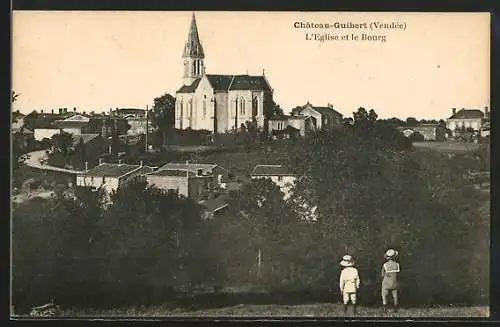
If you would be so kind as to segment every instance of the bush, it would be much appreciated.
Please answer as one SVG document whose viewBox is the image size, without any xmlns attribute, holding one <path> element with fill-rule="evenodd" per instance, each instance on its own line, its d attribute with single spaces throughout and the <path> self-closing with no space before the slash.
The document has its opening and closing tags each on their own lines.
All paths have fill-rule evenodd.
<svg viewBox="0 0 500 327">
<path fill-rule="evenodd" d="M 182 290 L 210 280 L 210 262 L 205 259 L 204 245 L 207 240 L 204 235 L 198 207 L 188 199 L 180 198 L 174 193 L 167 194 L 140 183 L 132 183 L 119 189 L 113 197 L 113 204 L 104 210 L 102 195 L 86 189 L 76 188 L 75 199 L 60 197 L 54 200 L 30 201 L 14 210 L 13 243 L 13 276 L 14 282 L 13 299 L 16 310 L 52 299 L 62 304 L 93 307 L 97 305 L 110 306 L 123 302 L 124 290 L 127 290 L 128 305 L 151 302 L 153 296 L 158 301 L 166 301 L 174 290 Z M 200 263 L 206 268 L 201 270 Z"/>
</svg>

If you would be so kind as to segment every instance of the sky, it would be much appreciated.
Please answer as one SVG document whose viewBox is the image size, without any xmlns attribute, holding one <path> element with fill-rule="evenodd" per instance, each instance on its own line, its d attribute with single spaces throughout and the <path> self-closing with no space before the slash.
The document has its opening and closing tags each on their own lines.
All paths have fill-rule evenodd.
<svg viewBox="0 0 500 327">
<path fill-rule="evenodd" d="M 490 13 L 394 13 L 314 12 L 220 12 L 202 11 L 195 13 L 200 38 L 204 49 L 206 72 L 210 74 L 238 74 L 265 75 L 274 90 L 274 99 L 286 112 L 299 105 L 309 103 L 319 106 L 330 104 L 343 115 L 349 116 L 360 107 L 376 110 L 380 118 L 407 117 L 438 119 L 450 117 L 452 107 L 484 109 L 490 101 Z M 98 112 L 118 107 L 139 108 L 151 107 L 154 98 L 165 93 L 175 94 L 182 82 L 182 53 L 188 34 L 192 12 L 86 11 L 13 11 L 12 63 L 12 88 L 19 96 L 12 109 L 26 113 L 65 107 Z M 405 29 L 313 28 L 294 28 L 295 22 L 310 23 L 366 23 L 379 22 L 404 24 Z M 335 35 L 340 39 L 322 42 L 305 39 L 316 33 Z M 385 35 L 386 42 L 361 40 L 362 34 L 373 36 Z M 358 35 L 358 40 L 341 40 L 342 36 Z"/>
</svg>

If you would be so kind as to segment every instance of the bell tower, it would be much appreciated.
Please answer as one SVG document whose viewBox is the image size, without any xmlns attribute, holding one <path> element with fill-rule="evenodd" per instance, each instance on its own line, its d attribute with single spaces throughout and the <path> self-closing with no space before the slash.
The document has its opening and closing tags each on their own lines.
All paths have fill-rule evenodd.
<svg viewBox="0 0 500 327">
<path fill-rule="evenodd" d="M 199 39 L 198 31 L 196 23 L 195 14 L 193 13 L 189 32 L 187 41 L 185 45 L 183 54 L 182 56 L 184 69 L 183 80 L 183 85 L 191 85 L 194 80 L 204 75 L 205 71 L 204 62 L 204 52 L 201 43 Z"/>
</svg>

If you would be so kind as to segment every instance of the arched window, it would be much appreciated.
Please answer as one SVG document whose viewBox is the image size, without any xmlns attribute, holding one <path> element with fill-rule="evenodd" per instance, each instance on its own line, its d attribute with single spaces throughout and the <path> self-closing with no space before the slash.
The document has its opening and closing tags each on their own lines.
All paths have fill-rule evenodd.
<svg viewBox="0 0 500 327">
<path fill-rule="evenodd" d="M 206 101 L 204 98 L 203 103 L 203 117 L 206 117 Z"/>
<path fill-rule="evenodd" d="M 179 103 L 179 108 L 180 112 L 179 113 L 179 117 L 181 117 L 182 119 L 183 113 L 183 104 L 182 99 Z"/>
<path fill-rule="evenodd" d="M 252 102 L 252 116 L 257 116 L 258 114 L 258 99 L 255 95 L 255 97 L 253 97 Z"/>
<path fill-rule="evenodd" d="M 238 111 L 238 98 L 235 98 L 235 115 L 237 115 Z"/>
<path fill-rule="evenodd" d="M 240 100 L 240 113 L 241 115 L 245 115 L 245 101 L 243 97 L 241 97 Z"/>
<path fill-rule="evenodd" d="M 189 102 L 190 108 L 189 116 L 192 117 L 193 113 L 193 101 L 192 98 Z"/>
</svg>

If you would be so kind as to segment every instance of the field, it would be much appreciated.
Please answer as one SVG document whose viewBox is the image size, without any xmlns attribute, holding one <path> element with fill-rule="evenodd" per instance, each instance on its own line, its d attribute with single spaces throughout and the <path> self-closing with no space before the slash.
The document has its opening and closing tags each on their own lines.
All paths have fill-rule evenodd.
<svg viewBox="0 0 500 327">
<path fill-rule="evenodd" d="M 227 307 L 213 309 L 193 310 L 173 309 L 162 306 L 140 307 L 104 310 L 80 309 L 63 310 L 61 317 L 98 318 L 118 318 L 131 317 L 148 318 L 203 317 L 226 318 L 279 318 L 294 317 L 298 318 L 302 317 L 313 318 L 340 318 L 349 317 L 350 310 L 347 317 L 344 315 L 342 305 L 335 303 L 318 303 L 314 304 L 290 305 L 245 305 L 241 304 Z M 384 315 L 380 308 L 359 306 L 357 318 L 374 318 L 378 319 L 391 318 L 397 318 L 401 319 L 412 318 L 450 318 L 489 317 L 489 308 L 485 306 L 465 307 L 408 308 L 401 308 L 397 313 L 390 311 Z"/>
</svg>

